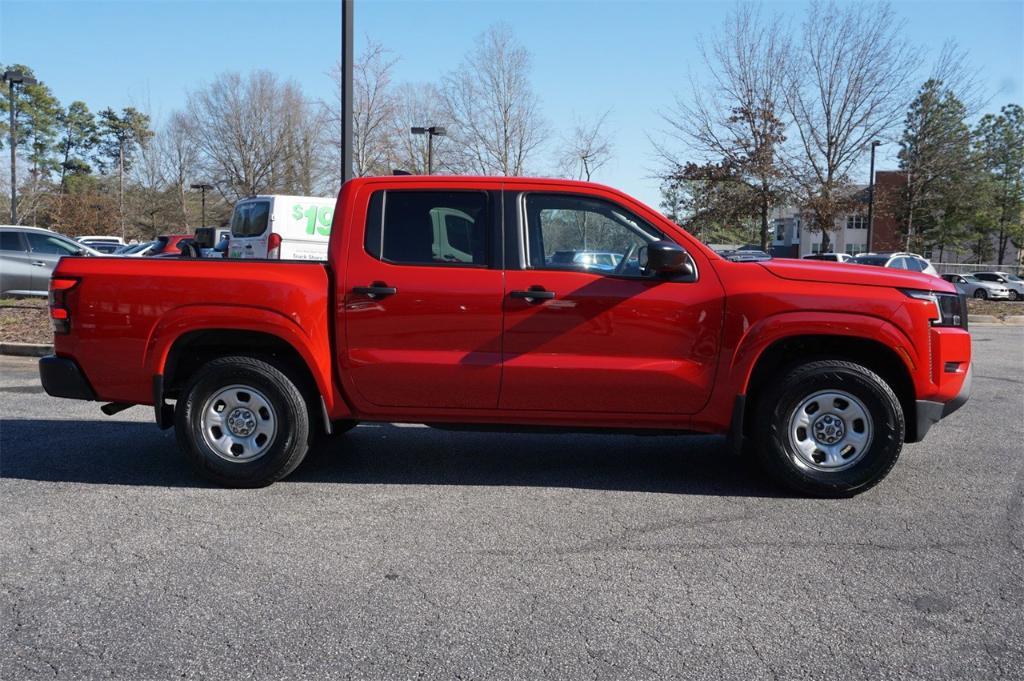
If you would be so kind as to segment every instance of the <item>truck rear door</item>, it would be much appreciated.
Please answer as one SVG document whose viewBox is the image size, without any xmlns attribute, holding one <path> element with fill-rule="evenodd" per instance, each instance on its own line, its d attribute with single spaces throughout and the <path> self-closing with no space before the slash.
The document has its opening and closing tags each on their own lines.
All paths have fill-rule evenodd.
<svg viewBox="0 0 1024 681">
<path fill-rule="evenodd" d="M 497 406 L 501 375 L 501 353 L 503 274 L 498 261 L 498 191 L 458 190 L 424 181 L 422 188 L 378 188 L 369 183 L 354 200 L 366 210 L 353 213 L 366 216 L 365 224 L 352 225 L 345 272 L 339 274 L 339 301 L 344 300 L 345 316 L 341 379 L 363 413 L 385 412 L 396 408 L 493 409 Z M 440 235 L 436 227 L 440 216 L 458 215 L 458 233 Z"/>
</svg>

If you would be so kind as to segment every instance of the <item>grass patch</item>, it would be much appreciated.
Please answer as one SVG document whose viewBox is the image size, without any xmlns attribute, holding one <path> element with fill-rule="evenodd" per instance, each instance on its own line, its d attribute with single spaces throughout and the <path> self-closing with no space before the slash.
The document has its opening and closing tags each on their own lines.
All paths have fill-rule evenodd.
<svg viewBox="0 0 1024 681">
<path fill-rule="evenodd" d="M 0 342 L 16 342 L 49 344 L 53 342 L 53 333 L 48 314 L 47 303 L 44 299 L 0 299 Z"/>
</svg>

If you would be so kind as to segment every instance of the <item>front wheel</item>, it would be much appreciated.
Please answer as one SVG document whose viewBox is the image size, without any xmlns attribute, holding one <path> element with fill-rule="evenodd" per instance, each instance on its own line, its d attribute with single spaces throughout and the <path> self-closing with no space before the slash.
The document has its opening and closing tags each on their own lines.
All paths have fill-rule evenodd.
<svg viewBox="0 0 1024 681">
<path fill-rule="evenodd" d="M 1020 298 L 1020 294 L 1015 290 L 1011 289 L 1009 293 L 1010 300 L 1015 301 L 1016 301 Z"/>
<path fill-rule="evenodd" d="M 987 299 L 988 295 L 985 289 L 979 287 L 974 294 L 974 298 L 983 300 Z"/>
<path fill-rule="evenodd" d="M 858 364 L 837 360 L 821 360 L 792 368 L 770 387 L 755 406 L 755 437 L 757 458 L 764 469 L 784 485 L 799 492 L 819 497 L 847 497 L 869 489 L 885 477 L 899 458 L 905 435 L 904 415 L 899 400 L 890 387 L 880 376 Z"/>
<path fill-rule="evenodd" d="M 301 463 L 310 446 L 311 426 L 307 403 L 298 387 L 282 369 L 264 360 L 246 356 L 230 356 L 212 360 L 199 369 L 183 392 L 175 411 L 176 434 L 181 449 L 201 474 L 219 484 L 231 487 L 260 487 L 268 485 L 288 475 Z"/>
</svg>

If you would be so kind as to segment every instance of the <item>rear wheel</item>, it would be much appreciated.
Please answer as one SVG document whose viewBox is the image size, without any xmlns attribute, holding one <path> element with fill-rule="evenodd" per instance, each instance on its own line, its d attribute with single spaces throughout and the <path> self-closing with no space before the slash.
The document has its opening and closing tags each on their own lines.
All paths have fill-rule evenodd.
<svg viewBox="0 0 1024 681">
<path fill-rule="evenodd" d="M 215 359 L 198 370 L 189 383 L 177 405 L 175 416 L 176 434 L 181 449 L 201 474 L 219 484 L 232 487 L 259 487 L 268 485 L 288 475 L 300 464 L 310 446 L 311 426 L 307 402 L 293 380 L 280 368 L 264 360 L 246 356 L 232 356 Z"/>
<path fill-rule="evenodd" d="M 785 486 L 805 494 L 826 497 L 846 497 L 866 490 L 883 480 L 898 459 L 905 436 L 904 416 L 897 396 L 881 377 L 861 365 L 839 360 L 823 360 L 809 363 L 786 371 L 762 397 L 755 408 L 755 452 L 762 467 Z"/>
<path fill-rule="evenodd" d="M 984 300 L 988 298 L 988 295 L 986 290 L 982 288 L 978 288 L 974 293 L 974 298 Z"/>
</svg>

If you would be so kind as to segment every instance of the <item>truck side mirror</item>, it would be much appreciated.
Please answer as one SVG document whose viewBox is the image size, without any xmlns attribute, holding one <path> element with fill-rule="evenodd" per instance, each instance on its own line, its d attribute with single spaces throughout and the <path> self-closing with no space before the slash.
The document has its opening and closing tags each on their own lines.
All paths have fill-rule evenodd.
<svg viewBox="0 0 1024 681">
<path fill-rule="evenodd" d="M 665 240 L 658 240 L 646 245 L 646 264 L 642 264 L 646 270 L 661 276 L 677 276 L 692 277 L 694 273 L 693 265 L 689 255 L 683 247 L 671 241 Z"/>
</svg>

